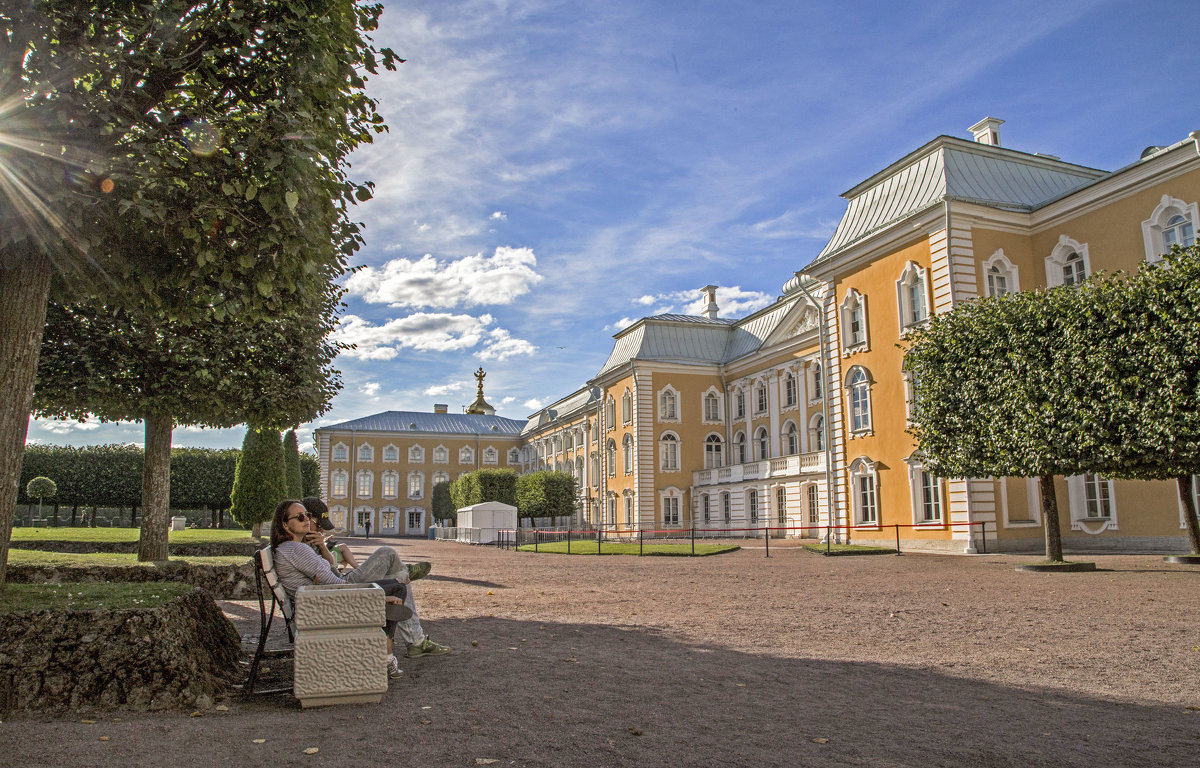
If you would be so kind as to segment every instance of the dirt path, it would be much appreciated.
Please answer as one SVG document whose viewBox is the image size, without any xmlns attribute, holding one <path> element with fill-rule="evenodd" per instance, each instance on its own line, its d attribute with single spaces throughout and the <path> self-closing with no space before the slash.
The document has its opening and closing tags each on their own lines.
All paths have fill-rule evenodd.
<svg viewBox="0 0 1200 768">
<path fill-rule="evenodd" d="M 1200 750 L 1200 571 L 1147 556 L 1097 556 L 1100 574 L 1034 574 L 1014 572 L 1015 557 L 920 555 L 824 558 L 773 543 L 769 560 L 760 547 L 702 559 L 534 555 L 439 542 L 403 541 L 404 558 L 433 561 L 433 574 L 416 585 L 418 606 L 430 636 L 455 648 L 450 656 L 409 660 L 380 705 L 300 711 L 292 699 L 229 700 L 227 712 L 149 714 L 120 712 L 55 720 L 26 717 L 0 725 L 2 763 L 15 766 L 287 765 L 528 766 L 920 766 L 1195 766 Z M 222 603 L 247 632 L 256 630 L 257 604 Z"/>
</svg>

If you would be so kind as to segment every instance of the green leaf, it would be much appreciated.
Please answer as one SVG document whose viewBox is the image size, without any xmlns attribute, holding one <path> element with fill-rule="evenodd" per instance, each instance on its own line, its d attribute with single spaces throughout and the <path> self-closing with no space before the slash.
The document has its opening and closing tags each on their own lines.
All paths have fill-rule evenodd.
<svg viewBox="0 0 1200 768">
<path fill-rule="evenodd" d="M 298 194 L 292 190 L 286 191 L 285 200 L 289 211 L 294 211 L 298 203 Z"/>
</svg>

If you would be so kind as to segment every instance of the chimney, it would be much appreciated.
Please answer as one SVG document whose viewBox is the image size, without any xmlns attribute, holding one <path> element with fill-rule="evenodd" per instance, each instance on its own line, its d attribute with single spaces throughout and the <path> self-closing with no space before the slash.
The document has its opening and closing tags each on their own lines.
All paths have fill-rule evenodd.
<svg viewBox="0 0 1200 768">
<path fill-rule="evenodd" d="M 986 117 L 968 129 L 974 134 L 974 140 L 978 143 L 999 146 L 1001 144 L 998 133 L 998 129 L 1005 121 L 996 118 Z"/>
<path fill-rule="evenodd" d="M 718 315 L 718 307 L 716 301 L 716 296 L 717 286 L 713 285 L 708 285 L 701 289 L 703 298 L 707 305 L 702 312 L 703 316 L 709 319 L 717 319 Z"/>
<path fill-rule="evenodd" d="M 448 413 L 448 404 L 437 404 L 435 403 L 433 407 L 435 414 L 444 414 Z"/>
</svg>

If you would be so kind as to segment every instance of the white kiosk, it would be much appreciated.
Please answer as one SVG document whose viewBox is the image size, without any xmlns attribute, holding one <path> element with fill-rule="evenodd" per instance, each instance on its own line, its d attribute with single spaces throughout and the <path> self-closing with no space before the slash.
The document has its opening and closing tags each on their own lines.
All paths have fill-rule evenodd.
<svg viewBox="0 0 1200 768">
<path fill-rule="evenodd" d="M 463 543 L 486 544 L 494 543 L 497 539 L 499 530 L 511 530 L 517 528 L 517 508 L 501 502 L 485 502 L 462 508 L 457 511 L 457 541 Z"/>
</svg>

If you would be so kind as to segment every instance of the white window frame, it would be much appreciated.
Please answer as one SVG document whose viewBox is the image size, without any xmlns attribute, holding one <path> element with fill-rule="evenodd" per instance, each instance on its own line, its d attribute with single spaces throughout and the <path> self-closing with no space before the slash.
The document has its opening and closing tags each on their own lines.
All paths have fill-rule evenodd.
<svg viewBox="0 0 1200 768">
<path fill-rule="evenodd" d="M 783 384 L 782 388 L 783 392 L 783 408 L 787 409 L 797 406 L 799 402 L 799 379 L 795 372 L 788 370 L 783 373 Z"/>
<path fill-rule="evenodd" d="M 722 436 L 716 433 L 709 433 L 704 440 L 704 465 L 705 469 L 713 469 L 718 468 L 724 465 L 724 442 Z"/>
<path fill-rule="evenodd" d="M 398 495 L 399 473 L 394 470 L 387 470 L 381 474 L 382 493 L 382 497 L 386 499 L 395 499 Z"/>
<path fill-rule="evenodd" d="M 474 451 L 472 447 L 468 446 L 464 446 L 459 449 L 458 462 L 460 465 L 465 464 L 474 464 Z"/>
<path fill-rule="evenodd" d="M 665 472 L 680 472 L 680 440 L 678 435 L 670 430 L 661 434 L 659 438 L 660 469 Z"/>
<path fill-rule="evenodd" d="M 331 488 L 330 493 L 332 498 L 346 498 L 348 494 L 348 489 L 349 473 L 344 469 L 338 469 L 331 473 L 330 482 Z"/>
<path fill-rule="evenodd" d="M 394 444 L 389 444 L 384 447 L 381 455 L 384 463 L 399 463 L 399 448 Z"/>
<path fill-rule="evenodd" d="M 849 370 L 845 380 L 847 424 L 851 437 L 873 434 L 872 423 L 871 392 L 873 380 L 868 370 L 863 366 L 856 365 Z"/>
<path fill-rule="evenodd" d="M 656 398 L 658 422 L 680 422 L 680 395 L 677 389 L 668 384 L 658 391 Z"/>
<path fill-rule="evenodd" d="M 812 387 L 810 391 L 811 395 L 808 403 L 813 404 L 822 400 L 824 396 L 823 367 L 820 361 L 812 361 L 809 367 L 810 378 Z"/>
<path fill-rule="evenodd" d="M 880 519 L 878 477 L 875 463 L 865 457 L 859 457 L 852 462 L 849 469 L 849 487 L 852 505 L 853 520 L 855 527 L 880 528 Z"/>
<path fill-rule="evenodd" d="M 1113 480 L 1096 475 L 1087 474 L 1067 477 L 1067 482 L 1072 529 L 1091 534 L 1097 534 L 1107 530 L 1118 530 L 1118 519 Z M 1106 501 L 1108 516 L 1094 514 L 1099 510 L 1094 502 L 1098 502 L 1102 499 Z"/>
<path fill-rule="evenodd" d="M 374 474 L 369 470 L 362 469 L 357 472 L 355 477 L 356 483 L 356 498 L 360 499 L 371 498 L 373 495 Z M 364 480 L 367 490 L 363 492 Z"/>
<path fill-rule="evenodd" d="M 702 394 L 701 414 L 703 423 L 720 423 L 722 420 L 722 399 L 718 390 L 714 387 L 711 387 Z"/>
<path fill-rule="evenodd" d="M 1047 285 L 1051 287 L 1066 285 L 1064 270 L 1072 254 L 1078 253 L 1083 267 L 1083 274 L 1082 279 L 1086 279 L 1093 274 L 1087 244 L 1078 242 L 1064 234 L 1060 236 L 1059 240 L 1049 256 L 1045 260 Z"/>
<path fill-rule="evenodd" d="M 811 526 L 820 524 L 820 497 L 819 486 L 815 483 L 810 483 L 805 488 L 805 500 L 807 519 L 807 525 Z"/>
<path fill-rule="evenodd" d="M 914 527 L 944 527 L 947 520 L 947 487 L 944 479 L 934 475 L 927 470 L 918 454 L 914 454 L 906 460 L 909 468 L 910 500 Z"/>
<path fill-rule="evenodd" d="M 798 455 L 801 451 L 801 437 L 797 424 L 789 418 L 785 423 L 782 430 L 782 455 L 786 456 L 793 455 Z"/>
<path fill-rule="evenodd" d="M 760 380 L 755 383 L 753 390 L 754 398 L 754 414 L 759 415 L 767 413 L 769 409 L 769 389 L 766 381 Z"/>
<path fill-rule="evenodd" d="M 745 404 L 745 393 L 744 389 L 740 388 L 734 393 L 735 407 L 735 418 L 744 418 L 746 413 Z"/>
<path fill-rule="evenodd" d="M 722 520 L 725 525 L 730 525 L 732 520 L 731 503 L 731 492 L 724 492 L 721 494 L 722 512 Z"/>
<path fill-rule="evenodd" d="M 360 463 L 372 463 L 374 460 L 374 448 L 368 443 L 362 443 L 357 448 L 357 461 Z"/>
<path fill-rule="evenodd" d="M 331 461 L 344 462 L 348 462 L 349 448 L 345 443 L 340 442 L 331 447 Z"/>
<path fill-rule="evenodd" d="M 1163 238 L 1163 234 L 1168 228 L 1167 224 L 1174 215 L 1182 216 L 1191 226 L 1192 243 L 1195 244 L 1197 234 L 1200 230 L 1200 213 L 1196 202 L 1186 203 L 1165 193 L 1149 218 L 1142 222 L 1146 260 L 1152 263 L 1160 261 L 1169 250 Z M 1179 243 L 1186 247 L 1188 243 Z"/>
<path fill-rule="evenodd" d="M 622 396 L 622 425 L 630 425 L 633 421 L 633 401 L 632 394 L 629 388 L 626 388 Z"/>
<path fill-rule="evenodd" d="M 507 462 L 509 465 L 520 464 L 520 453 L 518 449 L 512 447 L 507 453 Z"/>
<path fill-rule="evenodd" d="M 629 527 L 634 525 L 634 498 L 632 492 L 626 491 L 623 495 L 624 502 L 623 503 L 624 508 L 625 526 Z"/>
<path fill-rule="evenodd" d="M 499 461 L 499 453 L 495 447 L 488 445 L 483 451 L 483 465 L 498 465 Z"/>
<path fill-rule="evenodd" d="M 808 424 L 809 434 L 809 451 L 821 451 L 825 450 L 826 431 L 825 428 L 825 419 L 823 413 L 816 413 L 810 419 Z"/>
<path fill-rule="evenodd" d="M 1018 269 L 1007 257 L 1002 249 L 998 250 L 982 264 L 983 274 L 984 295 L 990 297 L 1014 293 L 1020 290 Z M 993 281 L 993 276 L 1003 278 L 1006 282 L 1005 292 L 997 295 Z M 992 270 L 996 270 L 995 275 Z"/>
<path fill-rule="evenodd" d="M 705 492 L 701 497 L 702 521 L 706 526 L 711 524 L 711 495 Z"/>
<path fill-rule="evenodd" d="M 418 500 L 424 498 L 424 473 L 416 470 L 408 472 L 406 490 L 408 499 Z"/>
<path fill-rule="evenodd" d="M 616 471 L 616 443 L 615 439 L 610 437 L 607 441 L 605 447 L 605 461 L 607 468 L 607 477 L 615 477 Z"/>
<path fill-rule="evenodd" d="M 425 459 L 425 453 L 423 447 L 417 443 L 408 448 L 408 463 L 413 464 L 423 464 Z"/>
<path fill-rule="evenodd" d="M 433 463 L 438 464 L 449 464 L 449 449 L 443 445 L 438 445 L 433 452 Z"/>
<path fill-rule="evenodd" d="M 770 431 L 764 426 L 760 426 L 755 430 L 753 444 L 754 461 L 764 461 L 771 458 L 770 451 Z"/>
<path fill-rule="evenodd" d="M 753 488 L 746 490 L 746 498 L 747 520 L 749 525 L 757 525 L 760 521 L 760 510 L 759 489 Z"/>
<path fill-rule="evenodd" d="M 380 533 L 398 533 L 398 526 L 400 510 L 393 506 L 384 506 L 379 510 L 380 514 Z"/>
<path fill-rule="evenodd" d="M 424 533 L 424 516 L 425 510 L 421 507 L 415 506 L 406 507 L 405 514 L 406 533 Z"/>
<path fill-rule="evenodd" d="M 869 331 L 866 298 L 855 289 L 850 287 L 840 307 L 841 321 L 841 331 L 843 355 L 869 350 Z M 855 323 L 855 311 L 859 312 L 858 319 L 861 334 L 854 334 L 852 330 Z"/>
<path fill-rule="evenodd" d="M 909 261 L 896 283 L 899 324 L 902 336 L 914 328 L 922 326 L 927 322 L 930 314 L 929 309 L 931 304 L 928 289 L 927 271 L 915 262 Z"/>
<path fill-rule="evenodd" d="M 626 476 L 632 475 L 634 470 L 635 448 L 633 434 L 626 433 L 623 437 L 622 441 L 623 461 L 623 471 Z"/>
<path fill-rule="evenodd" d="M 748 463 L 747 449 L 748 445 L 746 435 L 744 431 L 738 430 L 734 436 L 733 458 L 737 460 L 732 463 L 739 464 L 743 464 Z"/>
<path fill-rule="evenodd" d="M 605 401 L 605 413 L 606 431 L 610 431 L 616 429 L 616 402 L 614 397 L 610 394 Z"/>
</svg>

